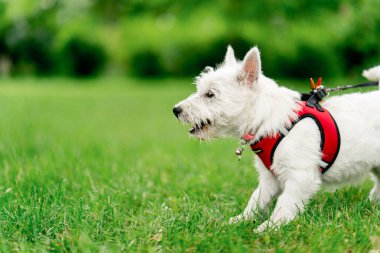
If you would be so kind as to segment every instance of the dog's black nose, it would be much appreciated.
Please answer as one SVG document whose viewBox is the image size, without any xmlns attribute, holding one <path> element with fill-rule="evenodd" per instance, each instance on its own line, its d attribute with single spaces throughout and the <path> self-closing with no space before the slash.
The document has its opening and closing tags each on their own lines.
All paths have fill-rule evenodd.
<svg viewBox="0 0 380 253">
<path fill-rule="evenodd" d="M 174 115 L 178 118 L 179 114 L 182 112 L 182 108 L 180 107 L 174 107 L 173 110 Z"/>
</svg>

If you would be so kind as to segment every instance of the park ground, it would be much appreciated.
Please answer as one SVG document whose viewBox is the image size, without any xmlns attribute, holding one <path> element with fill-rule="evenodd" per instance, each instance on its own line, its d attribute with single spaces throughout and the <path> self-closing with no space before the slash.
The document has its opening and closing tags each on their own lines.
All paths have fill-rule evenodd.
<svg viewBox="0 0 380 253">
<path fill-rule="evenodd" d="M 179 124 L 172 114 L 172 105 L 195 90 L 190 79 L 139 80 L 122 78 L 86 80 L 21 78 L 0 80 L 0 252 L 367 252 L 378 247 L 380 242 L 380 207 L 369 202 L 367 197 L 372 183 L 368 180 L 359 186 L 343 188 L 335 192 L 321 191 L 309 204 L 305 213 L 288 225 L 278 230 L 254 235 L 253 230 L 268 217 L 267 213 L 258 214 L 253 221 L 232 225 L 228 224 L 229 217 L 239 214 L 245 206 L 252 190 L 257 184 L 257 175 L 252 166 L 252 154 L 247 152 L 240 163 L 233 154 L 239 140 L 219 140 L 209 143 L 200 142 L 188 137 L 187 128 Z M 307 90 L 307 83 L 286 80 L 285 84 L 298 90 Z M 334 84 L 345 84 L 342 79 Z"/>
</svg>

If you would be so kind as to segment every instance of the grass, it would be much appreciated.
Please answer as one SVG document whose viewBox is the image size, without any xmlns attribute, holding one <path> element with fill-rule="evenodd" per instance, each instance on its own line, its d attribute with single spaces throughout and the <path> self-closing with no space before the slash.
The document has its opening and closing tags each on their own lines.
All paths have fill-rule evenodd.
<svg viewBox="0 0 380 253">
<path fill-rule="evenodd" d="M 172 105 L 194 91 L 190 80 L 167 80 L 149 81 L 114 79 L 79 81 L 59 79 L 21 79 L 17 80 L 1 80 L 0 86 L 0 252 L 249 252 L 366 252 L 376 245 L 380 235 L 380 208 L 366 201 L 371 185 L 367 180 L 361 187 L 345 188 L 333 193 L 320 192 L 308 206 L 307 211 L 290 224 L 275 232 L 268 232 L 258 235 L 252 232 L 254 228 L 267 218 L 269 214 L 259 214 L 254 221 L 235 225 L 228 225 L 229 217 L 239 214 L 245 206 L 252 190 L 257 184 L 257 176 L 251 165 L 251 154 L 247 152 L 240 163 L 233 153 L 238 140 L 220 140 L 210 143 L 202 143 L 188 138 L 185 127 L 181 126 L 171 114 Z"/>
</svg>

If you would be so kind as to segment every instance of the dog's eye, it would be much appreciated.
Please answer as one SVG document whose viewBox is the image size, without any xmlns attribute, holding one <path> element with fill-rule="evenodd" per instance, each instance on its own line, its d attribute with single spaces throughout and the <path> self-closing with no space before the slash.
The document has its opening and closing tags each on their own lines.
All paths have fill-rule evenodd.
<svg viewBox="0 0 380 253">
<path fill-rule="evenodd" d="M 208 91 L 206 94 L 207 97 L 210 98 L 214 97 L 215 95 L 212 91 Z"/>
</svg>

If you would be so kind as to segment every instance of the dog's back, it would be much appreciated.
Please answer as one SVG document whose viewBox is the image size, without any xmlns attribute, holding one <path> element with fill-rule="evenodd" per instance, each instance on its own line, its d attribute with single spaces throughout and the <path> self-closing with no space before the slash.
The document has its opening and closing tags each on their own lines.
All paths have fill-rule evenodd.
<svg viewBox="0 0 380 253">
<path fill-rule="evenodd" d="M 374 92 L 356 93 L 333 97 L 327 100 L 323 105 L 328 109 L 335 119 L 338 125 L 345 127 L 340 127 L 341 143 L 340 152 L 338 157 L 334 164 L 324 178 L 328 181 L 335 181 L 338 179 L 344 181 L 349 178 L 353 181 L 359 180 L 371 170 L 376 170 L 380 172 L 380 91 L 372 91 Z"/>
</svg>

